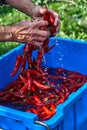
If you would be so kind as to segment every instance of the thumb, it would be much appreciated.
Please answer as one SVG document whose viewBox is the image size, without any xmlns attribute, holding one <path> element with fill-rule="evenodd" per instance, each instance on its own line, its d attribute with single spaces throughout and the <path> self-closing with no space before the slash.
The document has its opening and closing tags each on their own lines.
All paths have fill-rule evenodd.
<svg viewBox="0 0 87 130">
<path fill-rule="evenodd" d="M 48 10 L 45 6 L 44 8 L 40 8 L 39 12 L 40 12 L 41 15 L 43 15 L 47 13 L 48 11 Z"/>
</svg>

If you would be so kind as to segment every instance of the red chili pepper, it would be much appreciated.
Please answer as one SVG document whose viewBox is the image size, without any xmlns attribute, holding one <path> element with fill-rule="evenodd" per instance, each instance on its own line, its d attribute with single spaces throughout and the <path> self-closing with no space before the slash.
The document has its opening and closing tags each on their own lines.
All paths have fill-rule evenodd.
<svg viewBox="0 0 87 130">
<path fill-rule="evenodd" d="M 44 20 L 45 20 L 49 22 L 50 22 L 50 19 L 49 12 L 48 12 L 44 14 Z"/>
<path fill-rule="evenodd" d="M 55 88 L 55 90 L 54 90 L 57 96 L 58 95 L 61 97 L 63 97 L 63 94 L 59 89 Z"/>
<path fill-rule="evenodd" d="M 45 106 L 42 107 L 42 108 L 45 113 L 45 114 L 50 115 L 51 115 L 51 111 Z"/>
<path fill-rule="evenodd" d="M 48 46 L 45 51 L 47 53 L 48 52 L 56 46 L 54 45 L 50 46 Z"/>
<path fill-rule="evenodd" d="M 10 75 L 10 76 L 14 76 L 17 72 L 20 66 L 22 58 L 23 57 L 19 55 L 18 57 L 17 55 L 16 63 L 13 71 Z"/>
<path fill-rule="evenodd" d="M 39 114 L 35 108 L 31 108 L 31 112 L 32 112 L 38 115 Z"/>
<path fill-rule="evenodd" d="M 29 69 L 30 74 L 32 75 L 36 75 L 40 77 L 43 77 L 42 73 L 39 72 L 35 70 Z"/>
<path fill-rule="evenodd" d="M 48 46 L 49 42 L 49 38 L 47 38 L 44 42 L 43 46 L 42 44 L 44 52 L 46 52 L 46 50 Z"/>
<path fill-rule="evenodd" d="M 33 96 L 33 97 L 36 102 L 38 103 L 42 103 L 42 102 L 38 96 L 36 95 Z"/>
<path fill-rule="evenodd" d="M 42 112 L 42 108 L 41 111 L 39 111 L 40 114 L 39 115 L 41 118 L 45 116 L 46 116 L 46 114 L 43 110 Z"/>
<path fill-rule="evenodd" d="M 28 91 L 30 91 L 31 93 L 32 89 L 32 78 L 31 77 L 29 78 L 27 84 L 28 82 L 28 89 L 27 87 Z"/>
<path fill-rule="evenodd" d="M 21 87 L 20 92 L 22 94 L 27 91 L 28 85 L 28 83 L 27 83 Z"/>
<path fill-rule="evenodd" d="M 31 112 L 31 109 L 27 109 L 24 111 L 28 112 Z"/>
<path fill-rule="evenodd" d="M 54 27 L 50 30 L 51 36 L 56 32 L 56 27 Z"/>
<path fill-rule="evenodd" d="M 44 103 L 33 102 L 35 103 L 32 105 L 39 107 L 45 106 L 44 105 Z"/>
<path fill-rule="evenodd" d="M 27 43 L 24 47 L 24 52 L 27 53 L 28 53 L 29 49 L 29 45 Z"/>
<path fill-rule="evenodd" d="M 9 100 L 7 99 L 11 98 L 13 97 L 9 94 L 11 93 L 6 93 L 8 94 L 5 94 L 2 98 L 6 100 Z"/>
<path fill-rule="evenodd" d="M 45 115 L 45 116 L 40 118 L 41 121 L 43 121 L 47 120 L 53 116 L 49 114 L 50 115 Z"/>
<path fill-rule="evenodd" d="M 34 86 L 33 87 L 32 85 L 31 90 L 33 93 L 37 91 L 36 90 Z"/>
<path fill-rule="evenodd" d="M 51 112 L 53 116 L 56 112 L 56 108 L 54 103 L 52 101 L 51 103 L 51 108 L 52 112 Z"/>
<path fill-rule="evenodd" d="M 51 88 L 51 87 L 46 85 L 46 86 L 40 83 L 39 83 L 35 80 L 33 80 L 33 84 L 38 88 L 46 90 L 50 90 Z"/>
<path fill-rule="evenodd" d="M 32 92 L 31 91 L 32 83 L 32 79 L 29 71 L 27 69 L 27 74 L 26 72 L 27 76 L 28 80 L 27 79 L 28 89 L 27 87 L 28 91 Z"/>
<path fill-rule="evenodd" d="M 26 79 L 21 75 L 19 75 L 19 79 L 24 83 L 27 83 L 27 79 Z"/>
<path fill-rule="evenodd" d="M 52 13 L 50 12 L 49 11 L 50 20 L 49 21 L 50 25 L 52 25 L 53 27 L 55 19 Z"/>
<path fill-rule="evenodd" d="M 54 26 L 54 23 L 55 19 L 52 13 L 48 11 L 44 16 L 44 20 L 48 21 L 50 25 L 50 26 Z"/>
<path fill-rule="evenodd" d="M 47 102 L 49 99 L 49 97 L 44 97 L 43 100 L 45 102 Z"/>
<path fill-rule="evenodd" d="M 51 99 L 55 97 L 55 95 L 51 93 L 49 96 L 50 100 Z"/>
<path fill-rule="evenodd" d="M 23 55 L 21 63 L 22 65 L 21 66 L 20 73 L 23 73 L 24 70 L 26 65 L 26 59 Z"/>
<path fill-rule="evenodd" d="M 33 54 L 28 54 L 27 60 L 28 62 L 29 67 L 31 65 L 32 65 L 33 62 L 31 57 L 32 55 Z"/>
<path fill-rule="evenodd" d="M 26 59 L 28 62 L 29 68 L 31 66 L 32 62 L 32 53 L 35 48 L 33 45 L 29 44 L 30 45 L 26 44 L 24 50 L 24 54 L 26 58 Z"/>
<path fill-rule="evenodd" d="M 63 85 L 62 88 L 64 88 L 64 92 L 70 94 L 69 89 Z"/>
<path fill-rule="evenodd" d="M 37 63 L 37 67 L 40 67 L 44 53 L 44 51 L 42 47 L 38 49 L 38 54 Z"/>
<path fill-rule="evenodd" d="M 53 111 L 49 110 L 46 106 L 43 106 L 42 109 L 43 109 L 43 113 L 41 113 L 40 117 L 41 115 L 41 118 L 42 122 L 43 121 L 48 119 L 52 117 L 53 114 L 55 114 L 55 108 Z M 54 106 L 53 105 L 53 107 L 54 107 Z"/>
<path fill-rule="evenodd" d="M 57 101 L 56 102 L 55 104 L 58 105 L 64 102 L 65 101 L 65 97 L 63 97 Z"/>
<path fill-rule="evenodd" d="M 9 93 L 15 96 L 20 98 L 24 98 L 26 96 L 22 94 L 19 93 L 21 92 L 11 92 Z"/>
</svg>

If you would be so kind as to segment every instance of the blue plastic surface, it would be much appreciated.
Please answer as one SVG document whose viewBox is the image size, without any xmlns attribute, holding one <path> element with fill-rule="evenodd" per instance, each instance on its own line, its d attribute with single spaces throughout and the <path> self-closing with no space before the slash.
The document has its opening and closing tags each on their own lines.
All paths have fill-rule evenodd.
<svg viewBox="0 0 87 130">
<path fill-rule="evenodd" d="M 64 103 L 57 106 L 57 111 L 55 115 L 51 118 L 43 123 L 47 124 L 50 128 L 50 130 L 87 130 L 87 83 L 85 83 L 82 87 L 75 92 L 71 94 L 68 98 Z M 56 44 L 55 48 L 52 50 L 47 54 L 45 54 L 45 61 L 43 65 L 45 66 L 52 67 L 62 67 L 66 69 L 79 72 L 87 75 L 87 42 L 75 40 L 61 38 L 55 37 L 50 39 L 50 45 L 55 44 Z M 4 130 L 46 130 L 46 127 L 35 123 L 35 120 L 38 121 L 38 119 L 37 115 L 30 113 L 23 112 L 2 106 L 0 106 L 0 128 L 2 128 Z M 23 47 L 25 45 L 20 45 L 8 53 L 0 57 L 0 91 L 2 91 L 2 89 L 6 87 L 6 85 L 13 81 L 17 76 L 17 75 L 14 77 L 10 77 L 9 75 L 12 71 L 13 70 L 16 58 L 16 56 L 22 53 Z M 36 55 L 36 52 L 33 54 Z"/>
</svg>

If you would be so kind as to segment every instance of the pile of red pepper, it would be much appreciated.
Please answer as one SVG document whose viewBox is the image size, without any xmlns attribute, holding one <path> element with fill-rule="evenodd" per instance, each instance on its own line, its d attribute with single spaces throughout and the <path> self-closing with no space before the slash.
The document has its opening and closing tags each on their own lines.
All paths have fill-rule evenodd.
<svg viewBox="0 0 87 130">
<path fill-rule="evenodd" d="M 79 88 L 86 82 L 87 82 L 87 76 L 85 76 L 79 73 L 66 70 L 62 68 L 44 68 L 42 69 L 43 73 L 43 76 L 42 73 L 32 69 L 25 70 L 25 72 L 21 75 L 20 73 L 17 79 L 10 84 L 1 92 L 0 93 L 0 105 L 2 105 L 12 107 L 23 111 L 30 112 L 37 114 L 39 118 L 39 120 L 43 121 L 48 119 L 53 116 L 56 112 L 56 106 L 64 102 L 72 92 L 74 92 Z"/>
<path fill-rule="evenodd" d="M 23 55 L 18 55 L 14 69 L 12 73 L 11 72 L 11 76 L 14 76 L 18 71 L 19 70 L 20 71 L 18 76 L 16 80 L 11 83 L 1 92 L 0 93 L 0 105 L 10 106 L 11 107 L 28 112 L 32 112 L 38 115 L 39 119 L 42 121 L 46 120 L 53 116 L 56 112 L 56 106 L 61 103 L 62 103 L 68 98 L 69 94 L 75 91 L 84 84 L 87 80 L 87 76 L 85 76 L 79 73 L 66 70 L 62 68 L 54 68 L 56 69 L 50 68 L 43 68 L 42 65 L 42 60 L 44 53 L 46 53 L 55 46 L 50 46 L 48 45 L 49 41 L 49 39 L 47 38 L 42 46 L 38 48 L 32 45 L 30 45 L 26 44 L 24 48 Z M 48 11 L 44 17 L 45 21 L 46 19 L 49 23 L 49 25 L 47 28 L 45 27 L 40 28 L 42 29 L 49 29 L 51 36 L 55 33 L 56 29 L 56 27 L 54 27 L 54 19 L 53 15 L 49 12 Z M 34 50 L 38 49 L 38 54 L 37 58 L 32 58 L 32 54 Z M 29 67 L 27 68 L 26 69 L 26 64 Z"/>
</svg>

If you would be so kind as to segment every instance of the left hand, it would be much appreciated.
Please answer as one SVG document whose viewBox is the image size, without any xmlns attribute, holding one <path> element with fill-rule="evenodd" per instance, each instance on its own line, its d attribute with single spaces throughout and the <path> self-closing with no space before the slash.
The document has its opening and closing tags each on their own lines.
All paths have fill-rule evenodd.
<svg viewBox="0 0 87 130">
<path fill-rule="evenodd" d="M 58 14 L 54 11 L 50 9 L 46 9 L 45 7 L 37 6 L 35 6 L 35 10 L 34 8 L 32 18 L 35 19 L 43 19 L 43 15 L 48 11 L 52 13 L 55 19 L 54 24 L 54 26 L 58 27 L 57 28 L 56 32 L 60 31 L 59 30 L 60 25 L 60 21 L 59 14 Z"/>
</svg>

